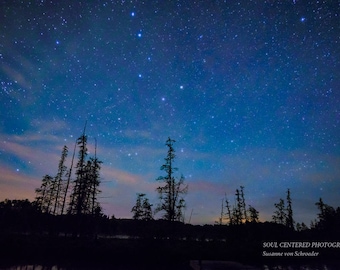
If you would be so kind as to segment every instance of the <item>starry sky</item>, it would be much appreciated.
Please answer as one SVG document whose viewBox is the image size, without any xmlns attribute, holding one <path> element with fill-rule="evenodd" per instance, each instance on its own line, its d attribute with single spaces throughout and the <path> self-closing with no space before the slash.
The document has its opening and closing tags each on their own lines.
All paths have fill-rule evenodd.
<svg viewBox="0 0 340 270">
<path fill-rule="evenodd" d="M 34 198 L 34 189 L 40 186 L 44 174 L 56 175 L 62 148 L 66 144 L 70 150 L 66 165 L 70 165 L 74 141 L 81 135 L 86 121 L 90 157 L 94 152 L 95 139 L 98 143 L 97 156 L 102 162 L 100 200 L 105 214 L 119 218 L 132 218 L 131 209 L 139 192 L 146 193 L 151 203 L 157 205 L 156 178 L 165 174 L 160 169 L 167 152 L 165 141 L 169 136 L 176 141 L 174 145 L 176 152 L 175 165 L 189 187 L 186 197 L 186 221 L 195 224 L 212 224 L 219 218 L 222 200 L 226 194 L 232 205 L 236 188 L 244 185 L 246 202 L 259 210 L 261 220 L 271 220 L 275 203 L 286 196 L 286 190 L 290 187 L 295 221 L 309 224 L 317 215 L 315 203 L 321 196 L 328 205 L 340 206 L 340 148 L 339 143 L 340 59 L 340 1 L 322 0 L 315 1 L 291 0 L 215 0 L 103 1 L 11 0 L 0 3 L 0 200 Z"/>
</svg>

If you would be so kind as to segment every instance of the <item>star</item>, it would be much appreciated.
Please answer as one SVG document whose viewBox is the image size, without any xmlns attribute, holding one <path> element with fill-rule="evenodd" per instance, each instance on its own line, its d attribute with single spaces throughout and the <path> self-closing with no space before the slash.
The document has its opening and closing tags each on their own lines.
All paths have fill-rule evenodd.
<svg viewBox="0 0 340 270">
<path fill-rule="evenodd" d="M 337 12 L 332 1 L 307 1 L 291 0 L 284 6 L 275 1 L 195 1 L 195 6 L 185 0 L 181 5 L 164 3 L 148 4 L 144 1 L 94 1 L 87 5 L 72 1 L 53 1 L 42 10 L 42 1 L 17 1 L 13 4 L 3 4 L 1 23 L 1 41 L 0 96 L 1 104 L 0 153 L 0 186 L 6 186 L 6 193 L 0 190 L 0 200 L 19 192 L 14 188 L 20 185 L 21 193 L 32 199 L 35 195 L 31 182 L 38 183 L 42 175 L 53 173 L 62 146 L 67 145 L 69 152 L 67 164 L 71 161 L 75 141 L 82 133 L 87 120 L 88 150 L 94 153 L 94 137 L 98 138 L 97 157 L 103 160 L 101 175 L 103 179 L 120 178 L 116 187 L 103 186 L 103 193 L 122 193 L 105 206 L 107 214 L 125 218 L 131 218 L 131 198 L 138 192 L 149 191 L 152 198 L 155 183 L 149 175 L 158 175 L 165 153 L 164 142 L 169 137 L 175 140 L 176 166 L 183 175 L 191 174 L 187 204 L 191 207 L 198 204 L 201 197 L 207 202 L 206 211 L 198 212 L 196 223 L 211 222 L 216 214 L 216 198 L 226 191 L 231 197 L 239 184 L 246 187 L 246 200 L 258 201 L 259 213 L 265 217 L 272 217 L 275 203 L 289 186 L 296 198 L 305 193 L 298 201 L 307 214 L 295 216 L 297 221 L 308 223 L 315 218 L 315 205 L 309 202 L 324 194 L 328 204 L 337 207 L 340 200 L 340 194 L 331 191 L 340 190 L 339 165 L 339 109 L 340 97 L 336 90 L 339 82 L 338 31 Z M 323 191 L 315 183 L 316 179 L 331 179 L 322 185 Z M 325 160 L 327 168 L 319 165 L 321 159 Z M 18 180 L 12 174 L 20 174 L 23 178 Z M 122 207 L 114 207 L 122 202 Z"/>
</svg>

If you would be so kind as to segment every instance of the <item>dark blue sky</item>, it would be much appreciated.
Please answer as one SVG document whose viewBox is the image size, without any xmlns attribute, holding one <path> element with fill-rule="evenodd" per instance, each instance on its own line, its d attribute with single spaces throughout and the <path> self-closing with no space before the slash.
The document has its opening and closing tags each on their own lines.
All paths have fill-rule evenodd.
<svg viewBox="0 0 340 270">
<path fill-rule="evenodd" d="M 176 141 L 176 165 L 186 178 L 189 188 L 187 199 L 187 217 L 193 208 L 192 223 L 211 223 L 218 219 L 221 200 L 225 193 L 233 203 L 235 190 L 241 185 L 245 186 L 246 201 L 259 211 L 262 220 L 271 219 L 275 204 L 291 188 L 295 220 L 308 223 L 315 218 L 317 210 L 314 204 L 321 197 L 331 206 L 339 206 L 340 174 L 339 127 L 340 71 L 340 7 L 338 1 L 70 1 L 4 1 L 0 7 L 0 64 L 1 100 L 0 117 L 0 198 L 34 198 L 34 188 L 39 186 L 43 174 L 56 174 L 59 159 L 64 143 L 72 150 L 75 139 L 81 134 L 85 121 L 88 121 L 87 132 L 92 153 L 95 137 L 98 142 L 98 157 L 103 161 L 102 178 L 102 202 L 105 213 L 119 217 L 131 217 L 130 211 L 135 201 L 137 192 L 145 192 L 153 204 L 157 205 L 156 178 L 164 173 L 159 170 L 167 151 L 165 141 L 169 136 Z"/>
</svg>

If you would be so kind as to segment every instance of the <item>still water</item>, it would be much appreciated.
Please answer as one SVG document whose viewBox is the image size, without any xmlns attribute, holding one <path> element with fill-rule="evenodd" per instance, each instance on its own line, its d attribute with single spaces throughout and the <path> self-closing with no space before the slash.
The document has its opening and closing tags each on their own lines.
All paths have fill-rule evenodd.
<svg viewBox="0 0 340 270">
<path fill-rule="evenodd" d="M 39 265 L 18 265 L 16 266 L 12 266 L 8 268 L 4 268 L 4 270 L 68 270 L 65 268 L 59 267 L 55 265 L 53 266 L 48 266 L 50 267 Z"/>
<path fill-rule="evenodd" d="M 209 269 L 212 270 L 217 269 L 222 270 L 226 270 L 230 269 L 235 270 L 288 270 L 339 270 L 337 267 L 335 268 L 331 266 L 321 265 L 302 265 L 280 266 L 282 265 L 270 266 L 264 265 L 261 267 L 256 267 L 248 266 L 240 268 L 236 268 L 232 267 L 232 268 L 226 266 L 226 268 L 222 267 L 215 268 L 210 266 L 209 268 L 202 267 L 201 270 Z M 135 267 L 131 268 L 131 266 L 126 266 L 128 267 L 121 266 L 113 268 L 103 268 L 99 267 L 99 268 L 70 267 L 64 268 L 66 267 L 60 267 L 56 265 L 51 266 L 35 265 L 15 265 L 17 266 L 12 266 L 8 268 L 0 268 L 2 270 L 75 270 L 88 269 L 86 270 L 98 269 L 129 270 L 136 269 Z M 193 268 L 187 267 L 188 270 Z M 180 269 L 176 267 L 175 270 Z"/>
</svg>

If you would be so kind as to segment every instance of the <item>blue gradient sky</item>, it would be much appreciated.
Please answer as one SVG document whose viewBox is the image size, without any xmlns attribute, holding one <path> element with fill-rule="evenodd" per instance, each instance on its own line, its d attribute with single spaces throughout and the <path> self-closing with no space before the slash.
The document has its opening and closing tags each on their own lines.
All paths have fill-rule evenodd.
<svg viewBox="0 0 340 270">
<path fill-rule="evenodd" d="M 295 221 L 308 223 L 316 217 L 317 210 L 314 204 L 321 197 L 332 206 L 339 206 L 340 174 L 339 122 L 340 78 L 339 45 L 340 41 L 339 4 L 335 1 L 89 1 L 22 1 L 12 0 L 0 4 L 0 102 L 0 199 L 34 198 L 34 192 L 45 174 L 55 175 L 62 148 L 65 144 L 71 150 L 86 121 L 90 155 L 94 150 L 94 140 L 98 142 L 98 157 L 103 161 L 101 202 L 105 213 L 119 218 L 132 217 L 130 212 L 138 192 L 146 193 L 152 203 L 157 205 L 156 178 L 164 173 L 160 169 L 167 151 L 165 141 L 169 136 L 176 141 L 176 165 L 186 178 L 189 188 L 186 215 L 187 221 L 193 208 L 191 222 L 197 224 L 212 223 L 219 218 L 221 201 L 225 193 L 233 203 L 235 188 L 244 185 L 246 202 L 260 211 L 261 220 L 270 220 L 274 210 L 274 204 L 286 196 L 286 189 L 291 188 Z"/>
</svg>

